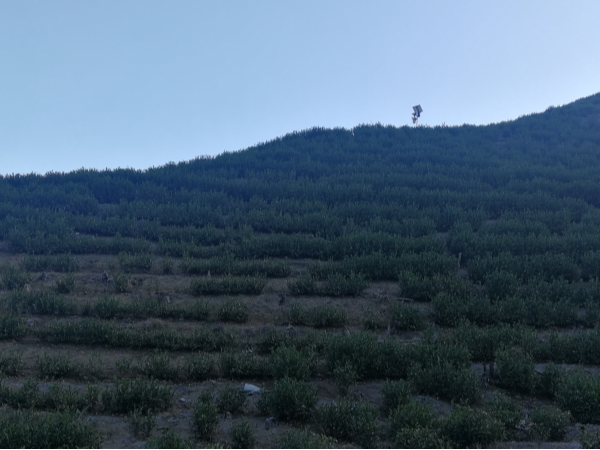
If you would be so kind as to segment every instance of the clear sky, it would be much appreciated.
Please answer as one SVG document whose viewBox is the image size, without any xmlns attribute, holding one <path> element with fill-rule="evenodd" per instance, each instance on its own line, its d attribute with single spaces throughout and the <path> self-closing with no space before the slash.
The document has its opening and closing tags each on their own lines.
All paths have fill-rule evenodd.
<svg viewBox="0 0 600 450">
<path fill-rule="evenodd" d="M 410 124 L 413 105 L 420 103 L 424 110 L 420 123 L 427 125 L 499 122 L 567 103 L 600 91 L 600 1 L 508 0 L 443 1 L 339 0 L 0 0 L 0 174 L 132 167 L 140 169 L 248 147 L 294 131 L 316 126 L 350 128 L 359 124 L 379 122 L 399 126 Z"/>
</svg>

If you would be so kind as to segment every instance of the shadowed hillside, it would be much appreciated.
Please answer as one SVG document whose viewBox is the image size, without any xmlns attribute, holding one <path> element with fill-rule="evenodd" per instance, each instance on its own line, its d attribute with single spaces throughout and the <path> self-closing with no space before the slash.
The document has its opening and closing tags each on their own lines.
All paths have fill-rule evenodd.
<svg viewBox="0 0 600 450">
<path fill-rule="evenodd" d="M 359 126 L 351 130 L 315 128 L 290 134 L 243 151 L 145 170 L 81 171 L 0 178 L 0 401 L 1 447 L 140 447 L 183 448 L 208 444 L 241 447 L 324 448 L 353 446 L 399 448 L 582 446 L 598 448 L 600 416 L 600 194 L 600 98 L 600 94 L 509 122 L 485 126 L 433 127 Z"/>
</svg>

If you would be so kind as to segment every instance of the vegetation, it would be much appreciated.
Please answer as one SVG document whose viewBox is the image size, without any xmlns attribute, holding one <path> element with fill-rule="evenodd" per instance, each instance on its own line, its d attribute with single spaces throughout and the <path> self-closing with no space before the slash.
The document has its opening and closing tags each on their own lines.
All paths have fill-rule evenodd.
<svg viewBox="0 0 600 450">
<path fill-rule="evenodd" d="M 569 425 L 600 424 L 600 381 L 590 366 L 600 366 L 600 187 L 596 181 L 600 163 L 600 95 L 541 113 L 486 127 L 401 127 L 362 124 L 352 130 L 315 128 L 287 135 L 242 151 L 139 171 L 128 169 L 0 176 L 0 427 L 4 446 L 47 447 L 99 447 L 102 439 L 85 415 L 114 415 L 141 439 L 179 414 L 164 416 L 172 408 L 190 409 L 191 422 L 169 424 L 170 430 L 147 442 L 148 447 L 192 447 L 210 445 L 311 447 L 360 446 L 405 447 L 487 447 L 501 440 L 563 440 Z M 271 434 L 255 433 L 256 422 L 266 420 L 269 427 L 279 420 L 304 429 Z M 595 446 L 598 437 L 590 432 L 581 435 L 582 446 Z M 248 396 L 243 387 L 262 391 L 258 400 Z M 327 400 L 318 397 L 334 383 L 337 387 Z M 430 396 L 447 411 L 439 415 Z"/>
</svg>

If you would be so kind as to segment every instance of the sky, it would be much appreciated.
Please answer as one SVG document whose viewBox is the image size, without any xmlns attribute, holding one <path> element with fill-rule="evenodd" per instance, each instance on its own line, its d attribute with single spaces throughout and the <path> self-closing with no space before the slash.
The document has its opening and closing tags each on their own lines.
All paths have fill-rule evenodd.
<svg viewBox="0 0 600 450">
<path fill-rule="evenodd" d="M 145 168 L 243 149 L 312 126 L 351 128 L 359 124 L 410 125 L 413 105 L 420 104 L 424 110 L 419 123 L 425 125 L 485 124 L 505 121 L 600 92 L 600 25 L 600 2 L 596 0 L 475 0 L 436 1 L 360 0 L 0 0 L 0 174 L 65 172 L 82 168 Z"/>
</svg>

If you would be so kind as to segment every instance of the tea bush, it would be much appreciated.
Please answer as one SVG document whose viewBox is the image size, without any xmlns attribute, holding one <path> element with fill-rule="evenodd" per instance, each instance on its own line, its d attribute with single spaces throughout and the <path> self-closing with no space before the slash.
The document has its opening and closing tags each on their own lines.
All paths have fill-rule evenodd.
<svg viewBox="0 0 600 450">
<path fill-rule="evenodd" d="M 146 253 L 131 254 L 126 252 L 120 252 L 118 255 L 119 262 L 122 270 L 127 273 L 130 273 L 136 270 L 143 271 L 148 271 L 152 268 L 154 261 L 154 257 L 152 254 Z"/>
<path fill-rule="evenodd" d="M 383 409 L 386 416 L 392 411 L 406 404 L 410 401 L 411 393 L 411 385 L 407 382 L 403 380 L 397 381 L 389 381 L 384 382 L 382 389 L 383 399 Z"/>
<path fill-rule="evenodd" d="M 192 428 L 197 439 L 206 440 L 211 440 L 218 424 L 219 420 L 217 407 L 211 395 L 207 393 L 203 393 L 195 404 L 192 415 Z"/>
<path fill-rule="evenodd" d="M 158 437 L 150 439 L 147 442 L 145 448 L 150 449 L 189 449 L 193 448 L 193 443 L 189 440 L 183 438 L 179 436 L 171 429 L 165 431 Z"/>
<path fill-rule="evenodd" d="M 312 432 L 308 430 L 292 430 L 284 433 L 277 441 L 279 448 L 294 449 L 331 449 L 336 448 L 335 441 L 331 438 L 318 434 Z"/>
<path fill-rule="evenodd" d="M 465 405 L 469 405 L 474 403 L 479 400 L 481 395 L 480 388 L 480 382 L 474 372 L 469 368 L 458 368 L 446 362 L 442 362 L 431 366 L 419 367 L 413 367 L 409 376 L 419 392 L 426 395 L 431 395 L 446 400 Z"/>
<path fill-rule="evenodd" d="M 537 382 L 533 359 L 530 355 L 522 351 L 510 349 L 502 349 L 497 352 L 496 361 L 498 369 L 497 384 L 506 389 L 519 393 L 528 394 L 533 392 Z"/>
<path fill-rule="evenodd" d="M 304 381 L 308 380 L 315 374 L 317 358 L 314 352 L 307 350 L 302 352 L 292 347 L 281 346 L 274 350 L 270 357 L 269 362 L 270 371 L 274 379 L 279 379 L 288 377 Z"/>
<path fill-rule="evenodd" d="M 166 386 L 162 386 L 153 381 L 147 381 L 140 379 L 133 380 L 117 380 L 113 386 L 102 392 L 101 396 L 103 405 L 106 410 L 112 413 L 121 414 L 131 413 L 135 410 L 146 412 L 158 412 L 167 409 L 170 405 L 172 400 L 173 392 L 172 388 Z"/>
<path fill-rule="evenodd" d="M 368 333 L 358 333 L 346 336 L 338 336 L 331 339 L 326 351 L 326 360 L 328 369 L 331 373 L 337 367 L 349 364 L 354 368 L 359 379 L 378 378 L 381 374 L 379 370 L 379 349 L 376 336 Z"/>
<path fill-rule="evenodd" d="M 43 314 L 46 315 L 67 315 L 75 312 L 75 304 L 62 296 L 52 292 L 37 291 L 31 292 L 21 291 L 17 291 L 9 298 L 8 302 L 15 313 Z"/>
<path fill-rule="evenodd" d="M 18 411 L 10 412 L 3 409 L 0 413 L 0 447 L 7 448 L 100 448 L 102 440 L 93 424 L 83 422 L 77 415 L 66 413 L 35 413 L 28 411 Z"/>
<path fill-rule="evenodd" d="M 554 399 L 556 393 L 561 382 L 566 375 L 566 371 L 560 366 L 550 363 L 549 363 L 539 377 L 536 388 L 536 392 L 540 395 L 552 399 Z"/>
<path fill-rule="evenodd" d="M 146 359 L 142 367 L 142 372 L 147 376 L 155 379 L 176 381 L 178 378 L 179 367 L 173 365 L 171 359 L 167 353 L 155 352 Z"/>
<path fill-rule="evenodd" d="M 130 284 L 130 276 L 125 273 L 116 273 L 113 277 L 113 281 L 115 292 L 120 293 L 125 293 L 129 290 Z"/>
<path fill-rule="evenodd" d="M 38 356 L 36 362 L 36 368 L 41 378 L 48 379 L 60 378 L 72 376 L 77 376 L 79 372 L 78 368 L 70 358 L 63 354 L 51 355 L 44 353 L 42 356 Z"/>
<path fill-rule="evenodd" d="M 69 254 L 63 254 L 61 255 L 44 255 L 40 256 L 30 255 L 26 255 L 23 259 L 20 264 L 21 269 L 25 271 L 32 272 L 50 271 L 59 272 L 74 272 L 78 271 L 80 266 L 77 260 Z"/>
<path fill-rule="evenodd" d="M 225 276 L 221 278 L 195 278 L 190 281 L 190 290 L 192 294 L 197 296 L 204 295 L 234 295 L 238 294 L 251 295 L 259 295 L 263 290 L 267 282 L 266 278 L 257 276 L 247 277 L 239 277 Z"/>
<path fill-rule="evenodd" d="M 323 433 L 334 438 L 346 441 L 354 442 L 363 447 L 369 448 L 376 445 L 380 429 L 377 419 L 377 410 L 372 405 L 365 403 L 354 402 L 347 399 L 343 399 L 338 402 L 322 404 L 315 412 L 315 421 Z"/>
<path fill-rule="evenodd" d="M 263 393 L 259 402 L 259 407 L 262 412 L 273 416 L 280 420 L 287 421 L 297 421 L 304 422 L 309 420 L 312 416 L 317 403 L 317 390 L 315 386 L 309 383 L 289 378 L 284 378 L 275 381 L 273 388 L 269 391 Z"/>
<path fill-rule="evenodd" d="M 249 312 L 248 306 L 240 300 L 229 299 L 224 302 L 219 310 L 218 315 L 220 320 L 226 322 L 244 323 L 248 320 Z"/>
<path fill-rule="evenodd" d="M 390 433 L 393 438 L 397 433 L 407 428 L 415 429 L 419 428 L 432 429 L 436 429 L 438 426 L 437 420 L 433 413 L 426 404 L 416 401 L 408 401 L 392 410 L 390 416 Z"/>
<path fill-rule="evenodd" d="M 56 293 L 61 294 L 66 294 L 71 293 L 74 289 L 76 285 L 75 277 L 71 274 L 65 275 L 60 277 L 55 283 L 54 289 Z"/>
<path fill-rule="evenodd" d="M 541 441 L 562 441 L 567 433 L 567 429 L 571 421 L 571 416 L 569 412 L 562 411 L 554 406 L 543 406 L 533 410 L 530 417 L 533 424 L 532 431 L 535 437 Z"/>
<path fill-rule="evenodd" d="M 308 312 L 309 319 L 309 323 L 316 328 L 337 328 L 345 326 L 348 319 L 346 311 L 334 307 L 330 305 L 319 305 Z"/>
<path fill-rule="evenodd" d="M 1 279 L 2 285 L 5 289 L 10 290 L 23 289 L 27 283 L 31 283 L 33 277 L 27 272 L 22 272 L 12 265 L 8 264 L 2 267 L 2 274 Z"/>
<path fill-rule="evenodd" d="M 26 335 L 28 330 L 27 329 L 26 323 L 24 318 L 19 316 L 11 315 L 5 315 L 0 313 L 0 340 L 5 340 L 9 339 L 13 340 L 18 340 Z"/>
<path fill-rule="evenodd" d="M 233 387 L 228 384 L 218 390 L 216 403 L 219 413 L 224 413 L 229 412 L 233 414 L 238 412 L 243 407 L 247 400 L 247 396 L 246 392 L 238 387 Z"/>
<path fill-rule="evenodd" d="M 345 362 L 347 363 L 336 366 L 333 370 L 332 375 L 338 389 L 340 396 L 347 396 L 349 392 L 350 387 L 356 384 L 358 377 L 355 369 L 350 362 Z"/>
<path fill-rule="evenodd" d="M 136 409 L 130 413 L 128 420 L 131 433 L 135 436 L 142 439 L 147 439 L 150 435 L 152 431 L 156 424 L 156 416 L 148 411 L 138 410 Z"/>
<path fill-rule="evenodd" d="M 8 353 L 0 352 L 0 377 L 5 376 L 16 376 L 21 373 L 23 368 L 23 364 L 22 353 L 12 351 Z"/>
<path fill-rule="evenodd" d="M 519 424 L 523 417 L 523 412 L 521 406 L 514 400 L 502 394 L 498 394 L 494 400 L 489 405 L 489 412 L 492 417 L 504 425 L 505 437 L 508 439 L 513 439 L 517 431 Z"/>
<path fill-rule="evenodd" d="M 244 352 L 236 354 L 231 352 L 221 353 L 220 360 L 220 367 L 222 376 L 230 379 L 253 378 L 262 378 L 268 374 L 269 368 L 265 365 L 263 360 L 248 352 Z"/>
<path fill-rule="evenodd" d="M 484 411 L 462 406 L 455 406 L 455 408 L 449 417 L 441 422 L 441 435 L 450 441 L 459 448 L 478 447 L 487 447 L 493 443 L 502 439 L 503 435 L 503 425 Z"/>
<path fill-rule="evenodd" d="M 229 433 L 231 438 L 234 445 L 233 448 L 247 449 L 254 448 L 257 440 L 255 434 L 255 429 L 246 418 L 242 418 L 242 419 L 232 425 Z"/>
<path fill-rule="evenodd" d="M 404 303 L 396 302 L 389 308 L 390 324 L 398 331 L 419 331 L 425 329 L 425 323 L 421 314 L 416 308 L 411 307 Z"/>
<path fill-rule="evenodd" d="M 185 361 L 185 365 L 184 366 L 187 379 L 194 381 L 203 381 L 211 378 L 215 373 L 215 364 L 213 358 L 207 355 L 199 354 L 188 357 Z"/>
<path fill-rule="evenodd" d="M 448 441 L 441 437 L 439 430 L 431 428 L 402 428 L 393 436 L 393 441 L 396 448 L 433 449 L 442 449 L 451 448 L 451 445 Z"/>
<path fill-rule="evenodd" d="M 576 421 L 582 423 L 589 423 L 600 424 L 600 377 L 596 375 L 592 375 L 577 371 L 573 371 L 563 377 L 562 381 L 558 385 L 555 395 L 557 405 L 562 409 L 570 412 Z"/>
</svg>

